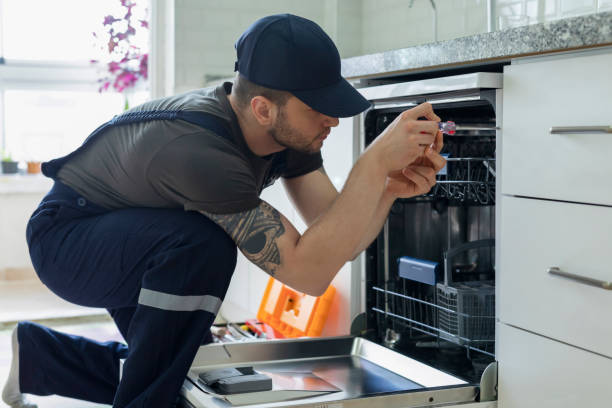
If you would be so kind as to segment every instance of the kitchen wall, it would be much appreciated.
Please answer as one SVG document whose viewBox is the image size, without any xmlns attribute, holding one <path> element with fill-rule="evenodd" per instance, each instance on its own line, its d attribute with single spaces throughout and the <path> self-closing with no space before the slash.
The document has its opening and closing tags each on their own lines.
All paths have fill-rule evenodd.
<svg viewBox="0 0 612 408">
<path fill-rule="evenodd" d="M 219 79 L 233 76 L 235 53 L 233 45 L 238 36 L 255 20 L 269 14 L 288 12 L 308 18 L 318 23 L 336 43 L 343 58 L 395 49 L 487 32 L 488 28 L 488 0 L 434 0 L 435 12 L 431 0 L 261 0 L 256 2 L 248 0 L 174 0 L 173 36 L 173 92 L 181 92 L 214 82 Z M 497 29 L 549 21 L 612 9 L 612 0 L 492 0 L 492 28 Z"/>
<path fill-rule="evenodd" d="M 435 13 L 430 0 L 416 0 L 412 1 L 400 0 L 362 0 L 362 42 L 361 55 L 393 49 L 403 48 L 436 41 L 440 41 L 487 32 L 488 28 L 488 2 L 484 0 L 435 0 Z M 491 4 L 492 8 L 492 26 L 494 30 L 550 21 L 608 10 L 612 9 L 612 0 L 493 0 Z"/>
<path fill-rule="evenodd" d="M 197 87 L 209 82 L 232 75 L 235 58 L 234 42 L 239 36 L 253 21 L 264 16 L 288 11 L 319 22 L 325 20 L 325 0 L 302 1 L 298 0 L 275 0 L 261 1 L 239 0 L 230 1 L 210 0 L 175 0 L 175 88 L 177 93 Z"/>
<path fill-rule="evenodd" d="M 412 1 L 390 0 L 369 1 L 363 0 L 362 15 L 368 17 L 363 19 L 362 34 L 362 54 L 368 54 L 393 49 L 403 48 L 425 43 L 433 42 L 436 38 L 440 41 L 480 33 L 487 31 L 487 9 L 485 0 L 435 0 L 436 13 L 429 0 L 416 0 Z M 437 14 L 437 22 L 434 20 Z"/>
</svg>

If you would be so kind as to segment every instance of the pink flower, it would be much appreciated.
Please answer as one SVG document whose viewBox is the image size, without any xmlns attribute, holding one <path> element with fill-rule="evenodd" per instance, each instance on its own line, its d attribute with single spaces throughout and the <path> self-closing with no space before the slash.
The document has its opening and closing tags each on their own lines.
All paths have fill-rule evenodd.
<svg viewBox="0 0 612 408">
<path fill-rule="evenodd" d="M 102 49 L 107 49 L 111 58 L 110 62 L 106 63 L 106 75 L 97 81 L 100 83 L 99 92 L 107 91 L 111 87 L 118 92 L 122 92 L 128 88 L 134 87 L 139 80 L 148 78 L 148 54 L 142 52 L 140 48 L 130 43 L 131 39 L 136 33 L 136 29 L 132 21 L 132 10 L 137 4 L 132 0 L 118 0 L 125 9 L 125 13 L 122 17 L 116 18 L 112 15 L 108 15 L 104 17 L 103 25 L 106 31 L 104 37 L 108 38 L 108 42 L 102 45 Z M 126 22 L 127 28 L 125 32 L 118 32 L 113 25 L 116 22 Z M 138 20 L 140 24 L 139 27 L 149 28 L 149 23 L 145 20 Z M 94 37 L 103 40 L 101 36 L 94 32 Z M 91 60 L 90 63 L 99 63 L 99 60 Z"/>
<path fill-rule="evenodd" d="M 122 92 L 126 88 L 130 87 L 134 85 L 138 78 L 132 72 L 128 71 L 124 71 L 117 77 L 113 85 L 113 86 L 117 91 Z"/>
<path fill-rule="evenodd" d="M 100 86 L 99 91 L 100 92 L 106 91 L 110 85 L 110 81 L 104 81 L 102 85 Z"/>
<path fill-rule="evenodd" d="M 111 15 L 105 16 L 103 24 L 104 26 L 109 25 L 115 22 L 120 21 L 120 19 L 118 19 Z"/>
<path fill-rule="evenodd" d="M 108 65 L 109 71 L 110 73 L 114 73 L 119 70 L 120 70 L 120 66 L 119 63 L 115 62 L 116 61 L 111 61 Z"/>
<path fill-rule="evenodd" d="M 108 47 L 109 53 L 112 53 L 117 45 L 119 45 L 112 39 L 114 38 L 111 38 L 108 43 Z"/>
<path fill-rule="evenodd" d="M 147 79 L 148 77 L 148 54 L 144 53 L 141 57 L 139 65 L 139 73 L 143 78 Z"/>
</svg>

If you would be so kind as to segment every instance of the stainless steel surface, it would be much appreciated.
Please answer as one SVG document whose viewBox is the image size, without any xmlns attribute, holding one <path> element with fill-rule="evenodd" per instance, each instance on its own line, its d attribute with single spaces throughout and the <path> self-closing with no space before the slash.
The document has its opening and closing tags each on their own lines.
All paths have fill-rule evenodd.
<svg viewBox="0 0 612 408">
<path fill-rule="evenodd" d="M 551 267 L 546 270 L 549 274 L 562 277 L 568 279 L 584 284 L 601 288 L 607 290 L 612 290 L 612 282 L 609 282 L 591 278 L 578 275 L 563 271 L 557 267 Z"/>
<path fill-rule="evenodd" d="M 487 161 L 483 161 L 483 164 L 491 174 L 494 177 L 496 177 L 496 172 L 494 168 L 492 168 L 492 167 Z"/>
<path fill-rule="evenodd" d="M 385 346 L 390 348 L 393 349 L 398 341 L 401 339 L 401 335 L 392 329 L 391 328 L 387 328 L 383 342 Z"/>
<path fill-rule="evenodd" d="M 491 131 L 500 130 L 500 128 L 496 126 L 475 126 L 457 125 L 456 127 L 456 131 L 467 131 L 478 130 Z"/>
<path fill-rule="evenodd" d="M 367 99 L 371 101 L 408 97 L 412 96 L 445 93 L 459 91 L 486 89 L 498 89 L 502 88 L 502 74 L 481 72 L 454 76 L 385 85 L 359 89 L 359 92 Z M 450 98 L 447 94 L 446 98 Z"/>
<path fill-rule="evenodd" d="M 384 261 L 384 287 L 387 292 L 387 288 L 389 279 L 389 222 L 388 218 L 385 222 L 383 229 L 384 241 L 384 251 L 383 255 Z M 388 297 L 385 291 L 385 313 L 389 310 L 388 302 Z"/>
<path fill-rule="evenodd" d="M 221 367 L 248 365 L 262 371 L 278 371 L 311 372 L 342 391 L 304 399 L 256 405 L 260 407 L 270 407 L 311 405 L 341 401 L 346 408 L 353 401 L 377 397 L 383 394 L 394 393 L 383 397 L 391 397 L 390 401 L 397 401 L 398 406 L 421 406 L 426 401 L 435 401 L 439 403 L 457 403 L 474 401 L 478 388 L 459 379 L 403 355 L 361 338 L 340 337 L 336 338 L 244 342 L 226 345 L 213 344 L 201 347 L 188 374 L 189 381 L 183 387 L 182 394 L 194 407 L 230 407 L 228 402 L 207 394 L 198 387 L 198 372 Z M 397 393 L 405 393 L 405 398 L 397 399 Z M 394 406 L 382 402 L 380 406 Z"/>
<path fill-rule="evenodd" d="M 398 108 L 399 107 L 407 109 L 425 101 L 430 103 L 435 106 L 440 104 L 455 103 L 481 100 L 483 98 L 479 90 L 468 90 L 466 91 L 456 91 L 451 94 L 445 93 L 440 94 L 436 93 L 435 94 L 415 95 L 404 97 L 393 97 L 390 99 L 376 100 L 372 102 L 374 109 Z"/>
<path fill-rule="evenodd" d="M 480 401 L 492 401 L 497 399 L 498 372 L 498 367 L 497 362 L 493 362 L 488 365 L 483 373 L 480 384 Z"/>
<path fill-rule="evenodd" d="M 250 408 L 279 408 L 283 407 L 304 408 L 413 408 L 439 406 L 450 408 L 493 408 L 497 407 L 496 401 L 482 402 L 472 402 L 476 396 L 472 393 L 476 390 L 470 387 L 459 387 L 443 389 L 415 391 L 348 399 L 340 401 L 320 401 L 310 398 L 263 405 L 259 404 L 245 405 Z M 197 387 L 187 380 L 183 385 L 181 391 L 183 398 L 182 405 L 191 408 L 225 408 L 229 405 L 222 405 L 208 396 L 198 391 Z"/>
<path fill-rule="evenodd" d="M 486 0 L 487 10 L 487 32 L 491 32 L 495 30 L 495 16 L 496 18 L 495 5 L 494 0 Z"/>
<path fill-rule="evenodd" d="M 573 126 L 569 127 L 551 127 L 550 132 L 552 134 L 563 134 L 586 133 L 612 133 L 612 126 Z"/>
</svg>

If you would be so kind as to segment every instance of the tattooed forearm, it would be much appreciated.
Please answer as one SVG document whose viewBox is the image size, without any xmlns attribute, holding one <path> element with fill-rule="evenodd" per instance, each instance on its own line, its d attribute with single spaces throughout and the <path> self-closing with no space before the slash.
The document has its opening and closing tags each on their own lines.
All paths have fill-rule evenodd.
<svg viewBox="0 0 612 408">
<path fill-rule="evenodd" d="M 237 245 L 249 260 L 273 275 L 281 263 L 281 256 L 276 241 L 285 231 L 278 211 L 263 201 L 259 206 L 252 210 L 233 214 L 214 214 L 202 211 L 205 215 L 220 226 L 233 238 Z"/>
</svg>

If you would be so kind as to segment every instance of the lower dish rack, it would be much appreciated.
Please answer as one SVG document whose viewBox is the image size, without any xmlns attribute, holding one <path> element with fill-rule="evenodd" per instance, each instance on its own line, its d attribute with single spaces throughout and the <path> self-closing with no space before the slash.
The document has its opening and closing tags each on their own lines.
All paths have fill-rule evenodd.
<svg viewBox="0 0 612 408">
<path fill-rule="evenodd" d="M 436 263 L 407 258 L 414 269 L 407 272 L 401 268 L 397 271 L 401 279 L 387 279 L 384 286 L 372 286 L 373 304 L 370 309 L 374 314 L 379 337 L 385 346 L 417 356 L 422 355 L 425 362 L 444 364 L 448 361 L 453 361 L 461 367 L 461 373 L 470 372 L 464 377 L 477 382 L 485 368 L 495 357 L 495 287 L 494 280 L 475 280 L 453 281 L 452 259 L 458 255 L 471 250 L 478 251 L 488 247 L 492 250 L 494 246 L 494 239 L 483 239 L 462 244 L 445 253 L 443 279 L 441 279 L 440 267 Z M 459 349 L 464 349 L 463 357 L 457 354 Z"/>
</svg>

